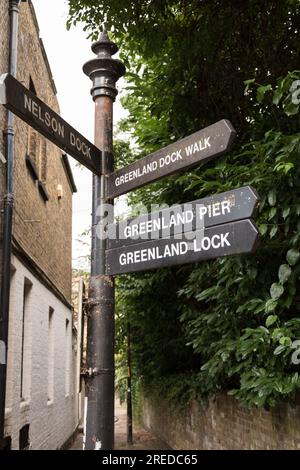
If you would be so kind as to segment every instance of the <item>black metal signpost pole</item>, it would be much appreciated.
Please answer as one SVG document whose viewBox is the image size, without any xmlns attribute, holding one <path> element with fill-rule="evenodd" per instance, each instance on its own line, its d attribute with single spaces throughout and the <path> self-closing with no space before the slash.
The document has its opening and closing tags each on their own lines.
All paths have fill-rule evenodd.
<svg viewBox="0 0 300 470">
<path fill-rule="evenodd" d="M 98 56 L 85 64 L 83 69 L 93 82 L 91 93 L 95 102 L 95 145 L 102 151 L 101 172 L 101 176 L 93 175 L 92 251 L 91 256 L 91 274 L 89 294 L 88 341 L 87 347 L 88 351 L 87 397 L 84 450 L 108 450 L 113 449 L 114 443 L 114 281 L 112 276 L 106 275 L 105 271 L 105 259 L 106 241 L 96 236 L 100 228 L 105 229 L 101 224 L 101 214 L 104 204 L 113 202 L 106 199 L 106 179 L 113 170 L 112 143 L 113 103 L 117 94 L 116 82 L 125 72 L 125 66 L 119 61 L 111 57 L 118 49 L 116 45 L 108 39 L 107 32 L 102 32 L 98 41 L 92 45 L 92 50 Z"/>
<path fill-rule="evenodd" d="M 132 383 L 131 376 L 132 378 L 131 355 L 131 330 L 130 321 L 128 321 L 127 326 L 127 368 L 128 366 L 127 377 L 127 443 L 132 446 L 133 442 L 133 432 L 132 411 Z"/>
</svg>

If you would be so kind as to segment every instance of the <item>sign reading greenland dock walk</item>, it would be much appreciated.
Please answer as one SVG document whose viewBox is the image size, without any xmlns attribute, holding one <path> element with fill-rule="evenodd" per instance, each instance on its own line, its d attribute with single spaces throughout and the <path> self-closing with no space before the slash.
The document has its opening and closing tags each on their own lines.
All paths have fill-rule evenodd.
<svg viewBox="0 0 300 470">
<path fill-rule="evenodd" d="M 255 250 L 259 239 L 259 235 L 257 229 L 251 220 L 246 219 L 235 222 L 198 230 L 185 234 L 179 239 L 172 237 L 163 239 L 147 241 L 133 245 L 109 250 L 106 253 L 106 257 L 107 275 L 113 275 L 139 271 L 168 266 L 212 259 L 218 257 L 251 252 Z"/>
<path fill-rule="evenodd" d="M 236 133 L 233 127 L 229 121 L 224 119 L 195 133 L 149 155 L 121 169 L 116 171 L 109 176 L 107 183 L 107 194 L 109 198 L 113 198 L 178 171 L 197 165 L 198 163 L 207 161 L 228 151 L 234 139 Z"/>
<path fill-rule="evenodd" d="M 42 101 L 32 92 L 25 87 L 10 74 L 5 74 L 0 77 L 0 103 L 23 120 L 56 145 L 92 171 L 93 173 L 98 174 L 101 167 L 101 151 L 78 132 Z"/>
</svg>

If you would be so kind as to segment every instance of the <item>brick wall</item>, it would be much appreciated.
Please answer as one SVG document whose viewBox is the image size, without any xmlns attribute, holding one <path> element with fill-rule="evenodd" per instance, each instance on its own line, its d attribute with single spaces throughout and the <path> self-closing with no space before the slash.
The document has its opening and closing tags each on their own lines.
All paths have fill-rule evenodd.
<svg viewBox="0 0 300 470">
<path fill-rule="evenodd" d="M 150 429 L 173 449 L 185 450 L 189 449 L 206 450 L 255 449 L 259 450 L 268 449 L 300 449 L 300 405 L 294 408 L 284 405 L 270 411 L 244 408 L 234 399 L 226 395 L 222 395 L 205 407 L 195 402 L 185 413 L 178 412 L 163 401 L 148 397 L 144 400 L 142 416 L 145 426 Z"/>
<path fill-rule="evenodd" d="M 38 135 L 39 156 L 43 143 L 46 144 L 47 171 L 46 179 L 43 178 L 41 160 L 37 167 L 39 179 L 43 179 L 50 199 L 46 203 L 38 190 L 37 181 L 33 180 L 26 166 L 25 157 L 28 152 L 28 143 L 30 127 L 18 118 L 15 118 L 15 151 L 14 174 L 14 194 L 15 200 L 13 230 L 13 235 L 17 243 L 39 267 L 68 301 L 71 301 L 71 249 L 72 235 L 71 230 L 72 192 L 61 161 L 61 152 L 55 145 Z M 31 2 L 21 2 L 20 7 L 19 26 L 17 79 L 28 88 L 31 80 L 38 96 L 58 113 L 59 109 L 55 87 L 43 46 L 40 39 L 38 27 Z M 7 72 L 8 24 L 7 1 L 0 0 L 0 26 L 1 30 L 0 53 L 0 74 Z M 5 111 L 1 105 L 0 114 L 0 131 L 5 128 Z M 58 184 L 63 186 L 63 197 L 58 200 L 57 191 Z M 3 139 L 0 135 L 0 152 L 3 147 Z M 0 178 L 4 172 L 0 165 Z M 5 184 L 1 184 L 1 190 Z"/>
<path fill-rule="evenodd" d="M 15 117 L 14 203 L 12 281 L 11 285 L 8 354 L 8 366 L 5 434 L 12 437 L 12 449 L 19 449 L 20 428 L 29 425 L 29 437 L 32 449 L 57 449 L 68 439 L 78 424 L 78 399 L 75 387 L 76 354 L 74 348 L 72 310 L 67 304 L 71 299 L 71 226 L 72 192 L 61 159 L 61 151 L 50 142 L 46 141 L 47 172 L 45 177 L 40 163 L 37 168 L 39 177 L 44 183 L 50 200 L 44 201 L 36 183 L 29 172 L 24 159 L 28 151 L 29 126 Z M 32 82 L 38 96 L 59 113 L 55 87 L 44 49 L 40 40 L 38 27 L 32 5 L 30 0 L 20 4 L 17 77 L 27 88 Z M 7 0 L 0 0 L 0 74 L 8 72 L 9 17 Z M 1 259 L 2 216 L 5 166 L 0 160 L 0 263 Z M 0 105 L 0 152 L 4 154 L 3 131 L 6 125 L 6 110 Z M 24 311 L 24 282 L 30 286 L 26 306 Z M 53 311 L 53 329 L 49 325 L 50 307 Z M 63 188 L 62 198 L 57 198 L 57 185 Z M 53 393 L 49 400 L 49 387 L 53 382 Z M 53 375 L 49 379 L 49 371 L 53 366 Z M 52 330 L 52 343 L 48 338 Z M 49 343 L 54 346 L 49 353 Z M 26 310 L 26 322 L 22 321 Z M 23 382 L 25 392 L 21 393 Z"/>
<path fill-rule="evenodd" d="M 32 449 L 47 449 L 54 450 L 62 446 L 71 435 L 77 426 L 77 409 L 78 405 L 76 389 L 76 356 L 72 339 L 72 312 L 49 291 L 14 255 L 12 261 L 13 269 L 12 284 L 10 304 L 10 320 L 7 389 L 5 433 L 12 438 L 12 449 L 19 449 L 19 432 L 24 425 L 29 424 L 29 438 Z M 24 287 L 24 280 L 30 283 L 30 289 L 26 303 L 26 322 L 23 339 L 24 349 L 23 376 L 26 381 L 24 394 L 21 393 L 22 359 L 22 334 Z M 51 359 L 49 353 L 49 308 L 53 309 Z M 49 398 L 49 370 L 50 366 L 52 371 L 53 389 L 52 396 Z M 68 338 L 66 336 L 66 323 L 67 319 L 69 323 Z M 71 355 L 67 361 L 67 354 Z M 65 384 L 69 384 L 68 391 Z"/>
</svg>

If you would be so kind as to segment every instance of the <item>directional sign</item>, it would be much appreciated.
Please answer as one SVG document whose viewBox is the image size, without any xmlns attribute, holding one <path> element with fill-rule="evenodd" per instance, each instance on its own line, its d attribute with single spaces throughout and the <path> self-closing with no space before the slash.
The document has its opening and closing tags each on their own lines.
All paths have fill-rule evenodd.
<svg viewBox="0 0 300 470">
<path fill-rule="evenodd" d="M 106 255 L 106 264 L 107 274 L 112 275 L 164 267 L 174 265 L 206 260 L 229 255 L 253 252 L 256 248 L 258 244 L 259 236 L 257 228 L 251 220 L 247 219 L 231 223 L 198 230 L 183 235 L 181 239 L 172 238 L 147 241 L 130 246 L 107 250 Z"/>
<path fill-rule="evenodd" d="M 12 76 L 8 74 L 5 74 L 0 77 L 0 103 L 15 114 L 40 133 L 93 172 L 99 175 L 99 168 L 101 168 L 101 151 L 85 138 L 35 95 Z"/>
<path fill-rule="evenodd" d="M 108 248 L 113 249 L 122 246 L 133 244 L 147 240 L 163 238 L 190 231 L 221 224 L 254 217 L 259 198 L 256 192 L 253 188 L 248 186 L 211 196 L 206 198 L 197 200 L 180 205 L 175 205 L 157 212 L 147 214 L 115 224 L 108 225 Z"/>
<path fill-rule="evenodd" d="M 113 198 L 178 171 L 197 165 L 200 162 L 204 162 L 225 152 L 229 149 L 236 134 L 234 129 L 228 120 L 222 120 L 214 124 L 189 136 L 151 154 L 111 174 L 108 179 L 107 190 L 109 198 Z"/>
</svg>

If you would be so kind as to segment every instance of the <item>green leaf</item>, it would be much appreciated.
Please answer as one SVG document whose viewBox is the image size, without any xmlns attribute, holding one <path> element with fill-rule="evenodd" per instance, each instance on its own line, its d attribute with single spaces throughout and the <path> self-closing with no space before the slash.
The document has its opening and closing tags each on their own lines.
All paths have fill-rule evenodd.
<svg viewBox="0 0 300 470">
<path fill-rule="evenodd" d="M 290 347 L 292 345 L 292 341 L 290 337 L 284 337 L 284 336 L 280 338 L 279 342 L 281 345 Z"/>
<path fill-rule="evenodd" d="M 284 209 L 282 214 L 284 219 L 286 219 L 290 213 L 290 207 L 288 207 Z"/>
<path fill-rule="evenodd" d="M 299 251 L 293 248 L 287 252 L 286 258 L 290 266 L 294 266 L 297 262 L 300 256 L 300 255 Z"/>
<path fill-rule="evenodd" d="M 286 175 L 290 170 L 294 168 L 294 164 L 290 162 L 285 163 L 281 162 L 277 164 L 276 164 L 274 168 L 275 171 L 284 173 Z"/>
<path fill-rule="evenodd" d="M 283 336 L 282 330 L 280 328 L 276 328 L 273 332 L 272 334 L 272 338 L 277 341 Z"/>
<path fill-rule="evenodd" d="M 281 78 L 278 82 L 278 85 L 273 96 L 273 103 L 276 105 L 278 105 L 284 94 L 289 90 L 291 82 L 291 78 L 289 74 L 287 76 L 282 79 Z"/>
<path fill-rule="evenodd" d="M 246 84 L 245 90 L 245 94 L 247 93 L 250 87 L 250 85 L 254 84 L 255 83 L 255 79 L 253 78 L 254 79 L 249 79 L 244 81 L 245 86 Z"/>
<path fill-rule="evenodd" d="M 278 317 L 277 315 L 269 315 L 266 320 L 266 325 L 268 328 L 272 325 L 277 321 Z"/>
<path fill-rule="evenodd" d="M 284 264 L 279 267 L 279 279 L 281 284 L 284 284 L 289 278 L 291 274 L 291 267 L 286 264 Z"/>
<path fill-rule="evenodd" d="M 266 234 L 268 227 L 266 224 L 260 224 L 258 228 L 259 228 L 259 231 L 262 236 L 264 236 Z"/>
<path fill-rule="evenodd" d="M 283 109 L 286 115 L 290 117 L 291 116 L 298 114 L 299 110 L 299 104 L 294 104 L 290 96 L 283 102 Z"/>
<path fill-rule="evenodd" d="M 272 102 L 277 106 L 279 103 L 282 97 L 283 96 L 280 88 L 278 87 L 275 91 L 274 93 Z"/>
<path fill-rule="evenodd" d="M 292 379 L 292 383 L 297 383 L 299 378 L 299 376 L 297 372 L 296 371 L 293 375 Z"/>
<path fill-rule="evenodd" d="M 273 189 L 269 191 L 268 196 L 268 201 L 270 206 L 275 206 L 276 202 L 276 193 L 274 189 Z"/>
<path fill-rule="evenodd" d="M 258 87 L 257 92 L 256 98 L 258 103 L 261 103 L 263 100 L 265 95 L 268 91 L 272 90 L 272 88 L 271 84 L 269 84 L 267 85 Z"/>
<path fill-rule="evenodd" d="M 277 300 L 280 298 L 284 291 L 284 289 L 282 285 L 277 283 L 273 283 L 271 286 L 270 291 L 271 297 L 273 300 Z"/>
<path fill-rule="evenodd" d="M 273 226 L 270 232 L 270 238 L 273 238 L 276 234 L 278 230 L 278 226 L 276 225 L 274 226 Z"/>
<path fill-rule="evenodd" d="M 273 354 L 275 355 L 279 355 L 280 354 L 284 351 L 285 351 L 286 347 L 282 345 L 279 346 L 275 348 L 277 349 L 275 349 Z"/>
<path fill-rule="evenodd" d="M 270 211 L 269 210 L 269 215 L 268 219 L 270 220 L 275 216 L 277 211 L 276 207 L 272 207 Z"/>
<path fill-rule="evenodd" d="M 266 302 L 265 307 L 265 311 L 266 313 L 270 313 L 270 312 L 274 311 L 277 305 L 277 301 L 272 299 L 270 299 Z"/>
</svg>

